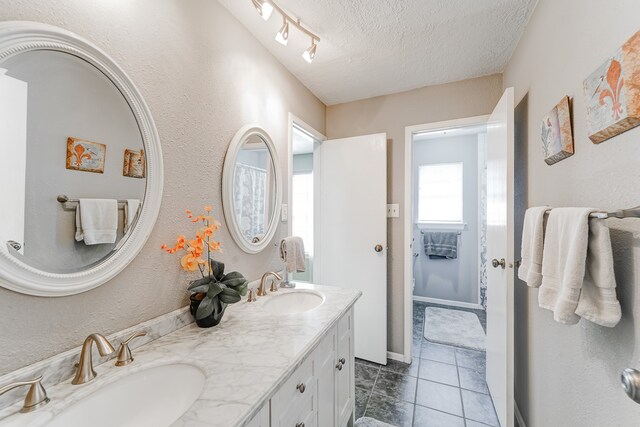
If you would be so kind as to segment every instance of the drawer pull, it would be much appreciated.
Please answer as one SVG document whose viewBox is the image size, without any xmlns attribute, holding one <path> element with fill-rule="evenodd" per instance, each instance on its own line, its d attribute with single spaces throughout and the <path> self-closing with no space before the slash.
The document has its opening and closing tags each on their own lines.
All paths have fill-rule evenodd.
<svg viewBox="0 0 640 427">
<path fill-rule="evenodd" d="M 346 362 L 345 358 L 341 358 L 339 361 L 340 363 L 344 365 Z"/>
<path fill-rule="evenodd" d="M 305 427 L 305 423 L 303 422 L 299 422 L 301 423 L 297 423 L 295 427 Z"/>
<path fill-rule="evenodd" d="M 340 371 L 342 370 L 343 366 L 343 364 L 342 363 L 338 363 L 336 366 L 336 368 Z"/>
<path fill-rule="evenodd" d="M 301 383 L 297 385 L 296 388 L 301 394 L 305 392 L 306 388 L 305 384 L 303 383 Z M 304 425 L 303 423 L 302 425 Z"/>
</svg>

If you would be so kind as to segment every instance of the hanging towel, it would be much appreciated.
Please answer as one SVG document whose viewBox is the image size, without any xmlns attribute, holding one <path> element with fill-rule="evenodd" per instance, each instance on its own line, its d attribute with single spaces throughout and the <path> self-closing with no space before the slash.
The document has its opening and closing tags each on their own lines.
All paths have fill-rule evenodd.
<svg viewBox="0 0 640 427">
<path fill-rule="evenodd" d="M 597 210 L 588 208 L 554 208 L 549 214 L 544 241 L 542 268 L 542 281 L 538 297 L 539 306 L 554 312 L 554 319 L 560 323 L 569 324 L 576 324 L 580 318 L 575 312 L 577 307 L 585 275 L 587 252 L 589 236 L 589 214 Z"/>
<path fill-rule="evenodd" d="M 425 232 L 423 238 L 425 253 L 431 259 L 457 259 L 458 237 L 458 232 Z"/>
<path fill-rule="evenodd" d="M 525 212 L 524 221 L 521 252 L 522 256 L 521 264 L 518 270 L 518 277 L 525 282 L 531 287 L 540 287 L 542 280 L 542 268 L 545 212 L 551 208 L 543 206 L 541 207 L 532 207 Z"/>
<path fill-rule="evenodd" d="M 86 245 L 91 245 L 111 243 L 115 243 L 117 234 L 118 218 L 118 204 L 117 200 L 107 199 L 80 199 L 76 211 L 76 232 L 75 237 L 76 241 L 84 241 Z"/>
<path fill-rule="evenodd" d="M 589 238 L 585 276 L 577 308 L 576 314 L 599 325 L 607 327 L 615 327 L 621 319 L 621 308 L 616 295 L 616 284 L 614 272 L 612 250 L 609 229 L 604 221 L 594 218 L 589 220 Z"/>
<path fill-rule="evenodd" d="M 302 238 L 295 236 L 285 238 L 281 242 L 280 249 L 282 261 L 285 263 L 286 272 L 291 273 L 295 271 L 300 272 L 306 271 L 304 244 Z"/>
<path fill-rule="evenodd" d="M 137 216 L 140 205 L 140 201 L 136 199 L 126 199 L 126 205 L 124 210 L 123 225 L 123 234 L 126 235 L 130 230 L 133 223 L 134 223 Z"/>
</svg>

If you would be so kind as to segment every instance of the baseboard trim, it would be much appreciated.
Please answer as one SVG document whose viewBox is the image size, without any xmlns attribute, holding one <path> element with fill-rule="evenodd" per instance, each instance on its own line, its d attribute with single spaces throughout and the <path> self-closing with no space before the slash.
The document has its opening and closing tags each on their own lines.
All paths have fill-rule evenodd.
<svg viewBox="0 0 640 427">
<path fill-rule="evenodd" d="M 452 306 L 458 307 L 485 310 L 480 304 L 476 304 L 456 301 L 433 298 L 428 297 L 416 296 L 414 294 L 413 299 L 415 301 Z"/>
<path fill-rule="evenodd" d="M 406 361 L 405 356 L 402 354 L 392 352 L 388 351 L 387 354 L 387 359 L 393 360 L 405 363 L 410 363 L 410 361 Z"/>
<path fill-rule="evenodd" d="M 514 411 L 516 420 L 518 424 L 518 427 L 526 427 L 526 423 L 525 423 L 521 413 L 516 402 L 514 401 Z"/>
</svg>

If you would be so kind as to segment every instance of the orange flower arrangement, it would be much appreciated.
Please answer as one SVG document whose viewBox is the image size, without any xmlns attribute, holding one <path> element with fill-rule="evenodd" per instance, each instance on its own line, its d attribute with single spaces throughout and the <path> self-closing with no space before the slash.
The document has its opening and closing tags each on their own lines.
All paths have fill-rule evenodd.
<svg viewBox="0 0 640 427">
<path fill-rule="evenodd" d="M 178 236 L 176 245 L 173 247 L 169 247 L 165 244 L 160 247 L 168 253 L 173 254 L 179 251 L 186 251 L 180 261 L 181 265 L 184 270 L 189 272 L 199 270 L 203 277 L 205 277 L 205 270 L 209 276 L 212 274 L 210 262 L 206 261 L 210 258 L 212 252 L 222 252 L 221 243 L 212 239 L 215 233 L 220 229 L 221 225 L 213 216 L 208 215 L 212 210 L 212 206 L 205 206 L 204 210 L 207 214 L 194 215 L 191 210 L 186 210 L 185 212 L 192 223 L 197 223 L 202 222 L 204 227 L 197 230 L 194 239 L 187 240 L 184 235 Z M 202 259 L 206 249 L 207 254 L 206 259 Z"/>
<path fill-rule="evenodd" d="M 188 290 L 193 292 L 191 310 L 199 326 L 204 327 L 216 326 L 220 321 L 228 304 L 237 303 L 247 291 L 247 281 L 239 272 L 224 273 L 224 264 L 211 258 L 212 252 L 221 252 L 221 242 L 214 240 L 215 233 L 220 230 L 221 224 L 211 214 L 212 206 L 204 206 L 205 214 L 195 215 L 189 210 L 184 211 L 192 223 L 201 223 L 201 227 L 196 232 L 194 239 L 188 239 L 183 235 L 178 236 L 175 246 L 162 245 L 161 249 L 170 254 L 185 251 L 180 260 L 181 267 L 187 272 L 199 271 L 202 278 L 191 282 Z"/>
</svg>

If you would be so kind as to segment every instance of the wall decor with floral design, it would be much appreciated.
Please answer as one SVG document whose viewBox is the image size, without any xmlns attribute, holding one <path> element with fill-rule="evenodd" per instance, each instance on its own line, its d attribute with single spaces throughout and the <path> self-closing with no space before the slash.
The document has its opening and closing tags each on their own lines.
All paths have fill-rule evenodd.
<svg viewBox="0 0 640 427">
<path fill-rule="evenodd" d="M 630 129 L 640 125 L 640 30 L 632 37 L 610 58 L 583 82 L 583 90 L 587 107 L 587 129 L 590 140 L 597 144 L 620 134 Z"/>
</svg>

